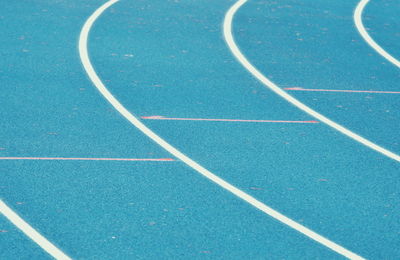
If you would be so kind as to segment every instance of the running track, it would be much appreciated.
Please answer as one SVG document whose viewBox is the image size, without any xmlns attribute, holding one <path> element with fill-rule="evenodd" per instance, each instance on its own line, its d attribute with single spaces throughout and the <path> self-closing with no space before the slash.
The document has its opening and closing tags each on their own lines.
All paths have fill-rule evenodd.
<svg viewBox="0 0 400 260">
<path fill-rule="evenodd" d="M 293 0 L 278 4 L 270 1 L 238 1 L 233 20 L 233 35 L 243 55 L 260 74 L 315 111 L 375 145 L 378 149 L 348 138 L 321 120 L 301 111 L 265 88 L 264 84 L 254 79 L 231 53 L 226 28 L 223 37 L 221 25 L 233 2 L 129 2 L 109 3 L 91 31 L 88 44 L 93 71 L 131 116 L 169 144 L 159 146 L 161 139 L 150 140 L 127 121 L 96 92 L 82 67 L 76 40 L 89 16 L 105 2 L 98 1 L 72 3 L 67 1 L 7 4 L 0 16 L 4 22 L 2 83 L 6 86 L 0 97 L 4 106 L 1 149 L 3 173 L 2 200 L 53 244 L 51 248 L 30 240 L 4 217 L 1 223 L 1 257 L 8 259 L 40 259 L 48 256 L 93 259 L 150 258 L 284 258 L 295 259 L 356 257 L 392 259 L 398 257 L 398 156 L 399 149 L 398 70 L 396 64 L 363 39 L 354 25 L 353 12 L 359 2 L 331 3 L 320 1 L 308 4 Z M 396 23 L 394 11 L 400 8 L 395 2 L 375 0 L 364 7 L 364 25 L 380 46 L 396 58 Z M 289 122 L 314 122 L 310 124 L 293 124 Z M 299 89 L 324 90 L 328 91 L 299 91 Z"/>
</svg>

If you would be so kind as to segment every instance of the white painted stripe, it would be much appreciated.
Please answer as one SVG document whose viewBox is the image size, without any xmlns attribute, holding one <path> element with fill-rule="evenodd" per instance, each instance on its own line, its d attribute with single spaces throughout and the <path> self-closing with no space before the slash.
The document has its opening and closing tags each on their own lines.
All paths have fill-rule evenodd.
<svg viewBox="0 0 400 260">
<path fill-rule="evenodd" d="M 102 82 L 93 68 L 88 55 L 87 46 L 87 41 L 89 32 L 93 23 L 104 10 L 119 0 L 111 0 L 95 11 L 88 19 L 84 25 L 81 32 L 79 42 L 79 51 L 83 65 L 88 75 L 96 87 L 100 92 L 111 104 L 116 110 L 136 127 L 154 141 L 177 158 L 213 182 L 265 213 L 279 221 L 300 232 L 312 239 L 345 256 L 355 259 L 364 259 L 353 253 L 339 245 L 318 234 L 304 226 L 287 217 L 234 186 L 209 171 L 188 157 L 168 143 L 147 127 L 135 117 L 110 93 Z"/>
<path fill-rule="evenodd" d="M 27 236 L 31 239 L 50 255 L 56 259 L 65 260 L 70 260 L 71 258 L 69 257 L 49 241 L 33 228 L 16 213 L 1 200 L 0 201 L 0 213 L 1 213 Z"/>
<path fill-rule="evenodd" d="M 247 0 L 239 0 L 230 8 L 225 17 L 223 28 L 224 30 L 224 35 L 226 42 L 233 54 L 244 67 L 268 88 L 295 106 L 303 111 L 347 136 L 368 147 L 396 161 L 400 162 L 400 155 L 394 153 L 376 144 L 353 132 L 339 124 L 333 121 L 307 106 L 287 93 L 267 78 L 256 68 L 252 65 L 242 53 L 235 42 L 232 33 L 232 23 L 233 17 L 236 12 Z"/>
<path fill-rule="evenodd" d="M 395 58 L 387 52 L 374 41 L 367 32 L 367 31 L 364 26 L 362 20 L 362 14 L 365 7 L 368 4 L 369 0 L 361 0 L 357 6 L 354 12 L 354 21 L 357 28 L 359 32 L 366 42 L 376 51 L 390 62 L 399 68 L 400 68 L 400 61 Z"/>
</svg>

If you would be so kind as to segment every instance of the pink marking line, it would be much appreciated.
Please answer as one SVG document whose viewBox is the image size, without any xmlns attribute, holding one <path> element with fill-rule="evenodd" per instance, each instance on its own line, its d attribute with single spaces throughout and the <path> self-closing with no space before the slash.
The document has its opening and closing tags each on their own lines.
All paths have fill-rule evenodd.
<svg viewBox="0 0 400 260">
<path fill-rule="evenodd" d="M 323 92 L 338 92 L 357 93 L 372 93 L 389 94 L 400 94 L 400 91 L 381 91 L 363 90 L 341 90 L 323 89 L 306 89 L 299 87 L 292 87 L 288 88 L 284 88 L 285 90 L 298 91 L 304 91 Z"/>
<path fill-rule="evenodd" d="M 161 116 L 143 116 L 140 118 L 150 120 L 167 120 L 188 121 L 211 121 L 232 122 L 255 122 L 276 123 L 318 123 L 320 122 L 314 120 L 308 121 L 298 121 L 278 120 L 252 120 L 232 119 L 217 119 L 197 118 L 169 118 Z"/>
<path fill-rule="evenodd" d="M 55 157 L 0 157 L 0 160 L 73 160 L 94 161 L 175 161 L 174 159 L 170 158 L 75 158 Z"/>
</svg>

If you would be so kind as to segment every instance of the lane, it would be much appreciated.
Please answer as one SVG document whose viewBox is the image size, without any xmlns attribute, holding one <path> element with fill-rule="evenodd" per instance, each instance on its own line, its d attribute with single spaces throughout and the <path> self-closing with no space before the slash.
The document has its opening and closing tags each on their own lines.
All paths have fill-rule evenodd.
<svg viewBox="0 0 400 260">
<path fill-rule="evenodd" d="M 82 29 L 79 40 L 79 53 L 84 67 L 93 83 L 106 100 L 124 117 L 133 125 L 156 143 L 186 164 L 188 166 L 219 186 L 229 192 L 241 199 L 273 218 L 292 228 L 317 242 L 346 257 L 353 259 L 363 259 L 363 258 L 334 242 L 324 237 L 310 229 L 291 219 L 248 194 L 244 191 L 221 178 L 184 154 L 162 138 L 145 125 L 122 105 L 110 92 L 99 77 L 94 69 L 89 57 L 87 48 L 88 44 L 87 39 L 90 31 L 93 24 L 104 11 L 112 5 L 119 1 L 117 0 L 112 0 L 107 2 L 97 9 L 88 19 L 85 23 Z"/>
<path fill-rule="evenodd" d="M 293 0 L 276 3 L 260 1 L 250 1 L 238 13 L 235 34 L 239 46 L 259 70 L 278 84 L 286 87 L 295 86 L 310 89 L 337 89 L 360 90 L 366 86 L 372 90 L 380 90 L 395 91 L 398 72 L 397 68 L 391 64 L 382 64 L 382 57 L 375 54 L 371 48 L 361 41 L 357 41 L 358 33 L 353 25 L 352 16 L 356 1 L 338 2 L 333 3 L 322 1 L 311 4 Z M 350 232 L 344 232 L 351 236 L 342 240 L 357 244 L 360 254 L 367 258 L 396 258 L 399 254 L 394 241 L 398 215 L 393 210 L 398 202 L 396 189 L 398 188 L 397 175 L 399 171 L 398 163 L 394 162 L 393 167 L 380 164 L 386 159 L 374 157 L 357 160 L 353 157 L 364 157 L 356 152 L 353 156 L 343 153 L 337 159 L 337 166 L 347 158 L 353 160 L 351 164 L 336 173 L 339 175 L 348 174 L 348 180 L 353 186 L 346 196 L 352 197 L 351 202 L 358 209 L 348 216 L 352 221 L 351 225 L 345 224 Z M 293 95 L 301 101 L 371 140 L 397 151 L 399 142 L 397 134 L 399 125 L 398 102 L 395 95 L 375 95 L 367 94 L 355 96 L 344 93 L 339 94 L 296 91 Z M 347 214 L 344 209 L 333 213 L 338 219 Z M 332 199 L 336 200 L 343 190 L 338 187 Z M 336 171 L 327 167 L 321 170 L 327 175 Z M 327 138 L 326 142 L 339 146 L 338 141 Z M 363 190 L 364 202 L 355 198 Z M 342 177 L 336 176 L 333 178 L 344 184 Z M 343 147 L 343 152 L 349 148 L 355 152 L 353 148 Z M 365 164 L 363 169 L 355 164 Z M 379 239 L 374 238 L 378 233 Z M 363 235 L 354 235 L 358 232 Z"/>
</svg>

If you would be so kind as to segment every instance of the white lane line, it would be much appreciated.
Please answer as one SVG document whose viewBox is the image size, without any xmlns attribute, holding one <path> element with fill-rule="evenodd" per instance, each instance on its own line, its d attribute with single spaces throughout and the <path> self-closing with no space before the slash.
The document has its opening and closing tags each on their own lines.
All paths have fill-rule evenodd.
<svg viewBox="0 0 400 260">
<path fill-rule="evenodd" d="M 69 257 L 49 241 L 33 228 L 25 221 L 19 216 L 9 207 L 0 199 L 0 213 L 1 213 L 27 236 L 31 239 L 37 244 L 45 251 L 49 254 L 56 259 L 65 260 L 70 260 L 71 258 Z"/>
<path fill-rule="evenodd" d="M 394 153 L 378 145 L 355 133 L 317 112 L 290 95 L 267 78 L 256 68 L 252 65 L 242 53 L 235 42 L 232 33 L 232 24 L 233 16 L 240 7 L 248 1 L 246 0 L 239 0 L 230 8 L 226 14 L 223 26 L 225 40 L 231 51 L 237 59 L 247 70 L 268 88 L 298 108 L 322 122 L 362 144 L 400 163 L 400 155 Z"/>
<path fill-rule="evenodd" d="M 365 7 L 368 4 L 369 0 L 361 0 L 357 6 L 354 12 L 354 21 L 357 28 L 359 32 L 366 42 L 377 52 L 393 64 L 399 68 L 400 68 L 400 61 L 395 58 L 387 52 L 374 41 L 367 32 L 363 24 L 362 19 L 362 14 Z"/>
<path fill-rule="evenodd" d="M 136 127 L 155 142 L 173 155 L 208 179 L 270 216 L 294 229 L 340 254 L 353 259 L 363 259 L 363 258 L 307 228 L 266 205 L 258 200 L 222 179 L 206 169 L 188 157 L 168 143 L 147 127 L 129 112 L 108 90 L 99 78 L 92 65 L 89 58 L 87 48 L 87 41 L 89 32 L 93 24 L 103 11 L 119 0 L 111 0 L 95 11 L 87 20 L 82 29 L 79 40 L 79 51 L 82 63 L 89 77 L 99 91 L 117 111 Z"/>
</svg>

